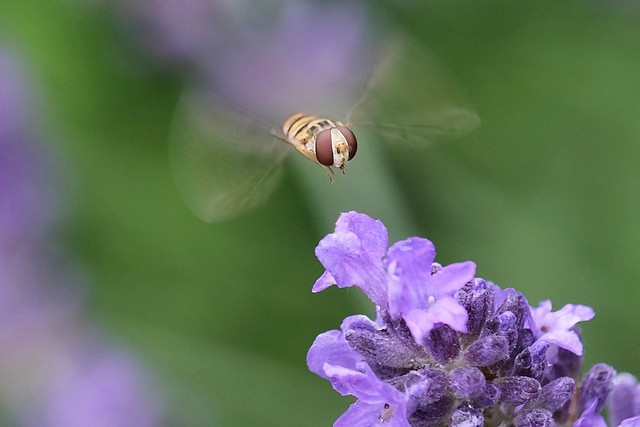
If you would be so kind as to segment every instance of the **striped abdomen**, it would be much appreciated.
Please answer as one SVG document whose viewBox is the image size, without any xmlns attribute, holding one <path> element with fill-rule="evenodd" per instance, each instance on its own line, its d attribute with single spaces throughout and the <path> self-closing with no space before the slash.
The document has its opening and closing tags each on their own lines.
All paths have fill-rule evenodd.
<svg viewBox="0 0 640 427">
<path fill-rule="evenodd" d="M 309 159 L 327 167 L 335 167 L 343 169 L 347 162 L 354 157 L 357 149 L 357 141 L 352 131 L 342 122 L 302 113 L 295 113 L 284 122 L 282 130 L 286 140 Z"/>
<path fill-rule="evenodd" d="M 322 130 L 334 128 L 338 126 L 344 126 L 343 122 L 334 121 L 329 119 L 321 118 L 317 116 L 300 113 L 296 113 L 289 117 L 283 124 L 283 132 L 287 140 L 293 143 L 295 141 L 298 143 L 305 144 L 314 138 Z"/>
</svg>

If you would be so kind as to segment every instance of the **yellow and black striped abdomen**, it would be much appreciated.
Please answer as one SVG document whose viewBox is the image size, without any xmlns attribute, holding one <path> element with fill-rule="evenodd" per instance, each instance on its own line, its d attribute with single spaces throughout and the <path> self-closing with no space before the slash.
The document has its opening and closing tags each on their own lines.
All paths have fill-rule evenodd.
<svg viewBox="0 0 640 427">
<path fill-rule="evenodd" d="M 295 147 L 297 151 L 315 163 L 324 167 L 332 180 L 333 174 L 332 166 L 343 170 L 347 162 L 354 156 L 357 149 L 357 142 L 351 130 L 339 121 L 301 113 L 296 113 L 285 120 L 282 129 L 285 141 Z"/>
<path fill-rule="evenodd" d="M 283 124 L 283 133 L 286 139 L 292 143 L 296 143 L 305 145 L 317 135 L 322 130 L 334 128 L 343 124 L 340 122 L 312 115 L 301 113 L 296 113 L 289 117 Z"/>
</svg>

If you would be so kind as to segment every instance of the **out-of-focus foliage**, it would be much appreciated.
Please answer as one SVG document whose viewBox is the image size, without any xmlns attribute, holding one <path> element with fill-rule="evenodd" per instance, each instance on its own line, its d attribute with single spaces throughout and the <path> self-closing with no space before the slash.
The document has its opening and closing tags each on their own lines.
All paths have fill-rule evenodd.
<svg viewBox="0 0 640 427">
<path fill-rule="evenodd" d="M 67 215 L 58 229 L 59 244 L 65 245 L 91 275 L 91 316 L 141 356 L 170 394 L 167 402 L 183 424 L 234 426 L 327 426 L 344 410 L 345 402 L 305 367 L 305 353 L 317 333 L 337 327 L 341 319 L 359 309 L 357 290 L 332 290 L 313 296 L 309 289 L 322 270 L 312 251 L 320 238 L 331 231 L 325 218 L 380 196 L 369 184 L 384 176 L 393 188 L 395 209 L 415 222 L 394 230 L 393 209 L 373 208 L 365 213 L 384 217 L 394 241 L 408 231 L 431 238 L 437 245 L 442 263 L 472 259 L 481 267 L 477 274 L 504 287 L 517 286 L 535 305 L 539 299 L 552 299 L 557 307 L 569 302 L 591 305 L 598 315 L 583 330 L 587 365 L 600 360 L 637 375 L 640 334 L 633 330 L 638 321 L 640 230 L 637 214 L 640 204 L 640 51 L 640 12 L 619 8 L 616 2 L 581 1 L 553 2 L 462 1 L 398 2 L 386 6 L 400 27 L 438 54 L 457 77 L 484 123 L 477 131 L 461 140 L 420 151 L 374 149 L 386 154 L 379 174 L 361 181 L 346 200 L 340 197 L 342 178 L 330 187 L 321 170 L 315 170 L 315 182 L 297 167 L 288 169 L 283 183 L 265 205 L 236 219 L 213 225 L 200 222 L 183 205 L 172 181 L 166 152 L 170 121 L 184 81 L 185 68 L 163 67 L 154 55 L 144 55 L 114 8 L 96 2 L 40 0 L 24 1 L 0 2 L 0 37 L 19 51 L 39 87 L 43 122 L 32 124 L 51 139 L 49 149 L 66 159 Z M 321 214 L 308 182 L 324 190 Z"/>
</svg>

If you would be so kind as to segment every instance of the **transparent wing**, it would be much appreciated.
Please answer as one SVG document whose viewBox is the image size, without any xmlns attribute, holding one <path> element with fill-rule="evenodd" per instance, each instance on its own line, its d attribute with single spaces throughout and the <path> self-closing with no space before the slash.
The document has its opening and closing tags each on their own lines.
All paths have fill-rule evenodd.
<svg viewBox="0 0 640 427">
<path fill-rule="evenodd" d="M 481 123 L 478 115 L 450 70 L 431 52 L 421 43 L 405 36 L 393 35 L 378 51 L 360 98 L 347 120 L 355 127 L 366 127 L 382 136 L 383 140 L 393 143 L 406 143 L 419 146 L 443 139 L 461 137 L 475 129 Z"/>
<path fill-rule="evenodd" d="M 286 143 L 273 138 L 270 127 L 234 110 L 229 105 L 190 93 L 183 96 L 174 115 L 170 140 L 170 162 L 178 189 L 189 208 L 201 219 L 207 222 L 214 222 L 230 218 L 256 206 L 266 200 L 278 182 L 281 175 L 281 162 L 290 151 Z"/>
</svg>

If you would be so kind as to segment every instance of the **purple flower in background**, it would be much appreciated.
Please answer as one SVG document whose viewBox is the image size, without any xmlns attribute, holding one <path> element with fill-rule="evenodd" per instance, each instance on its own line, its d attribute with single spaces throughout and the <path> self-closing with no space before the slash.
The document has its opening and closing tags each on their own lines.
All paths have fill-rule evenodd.
<svg viewBox="0 0 640 427">
<path fill-rule="evenodd" d="M 265 2 L 261 8 L 252 3 L 256 19 L 249 13 L 244 13 L 241 21 L 227 26 L 224 39 L 216 53 L 203 56 L 200 62 L 202 73 L 199 77 L 207 87 L 219 96 L 254 115 L 280 125 L 285 118 L 303 108 L 312 113 L 342 119 L 353 105 L 369 69 L 374 47 L 373 34 L 369 31 L 365 7 L 357 2 L 340 2 L 336 3 L 285 0 L 277 2 Z"/>
<path fill-rule="evenodd" d="M 359 2 L 329 3 L 306 0 L 278 0 L 258 3 L 244 0 L 121 0 L 116 3 L 116 10 L 145 53 L 150 54 L 165 63 L 184 65 L 189 73 L 194 74 L 197 87 L 193 88 L 197 93 L 208 92 L 213 93 L 214 100 L 229 102 L 237 108 L 278 125 L 287 117 L 303 107 L 314 113 L 342 119 L 354 104 L 372 62 L 375 44 L 364 5 Z"/>
<path fill-rule="evenodd" d="M 2 126 L 0 128 L 0 138 L 6 140 L 9 136 L 14 135 L 22 131 L 30 115 L 27 105 L 29 97 L 28 91 L 23 78 L 24 72 L 22 66 L 17 63 L 15 57 L 4 47 L 0 47 L 0 86 L 2 90 L 0 98 L 0 117 Z"/>
<path fill-rule="evenodd" d="M 39 235 L 52 216 L 52 200 L 49 199 L 45 174 L 46 167 L 32 140 L 30 125 L 34 118 L 28 107 L 30 95 L 25 83 L 23 68 L 7 50 L 0 46 L 0 247 L 14 246 L 18 240 L 27 241 Z"/>
<path fill-rule="evenodd" d="M 383 224 L 362 214 L 351 212 L 339 216 L 335 230 L 319 242 L 316 253 L 326 270 L 313 287 L 314 293 L 334 284 L 340 287 L 357 286 L 376 304 L 377 316 L 374 321 L 363 315 L 347 317 L 339 329 L 319 334 L 308 352 L 307 361 L 311 371 L 328 380 L 339 394 L 356 396 L 357 401 L 335 422 L 335 426 L 365 427 L 370 426 L 553 426 L 558 425 L 607 426 L 600 412 L 609 398 L 612 425 L 640 425 L 639 394 L 636 379 L 628 375 L 619 375 L 608 365 L 596 364 L 586 374 L 579 387 L 583 348 L 574 324 L 593 318 L 593 310 L 586 306 L 568 305 L 556 312 L 551 312 L 551 303 L 545 300 L 538 308 L 531 308 L 525 296 L 514 289 L 503 289 L 492 283 L 475 277 L 475 263 L 466 262 L 443 266 L 434 262 L 436 249 L 429 240 L 414 237 L 397 243 L 387 250 L 388 236 Z"/>
<path fill-rule="evenodd" d="M 218 0 L 121 0 L 116 3 L 118 10 L 128 28 L 145 53 L 169 64 L 191 64 L 197 61 L 204 55 L 210 54 L 212 48 L 219 39 L 218 33 L 227 4 Z"/>
<path fill-rule="evenodd" d="M 34 144 L 33 118 L 28 105 L 28 92 L 23 78 L 24 72 L 13 57 L 0 47 L 0 398 L 4 414 L 18 426 L 85 427 L 147 427 L 161 424 L 162 403 L 148 381 L 148 373 L 123 350 L 105 343 L 85 325 L 77 279 L 66 256 L 62 255 L 59 247 L 47 239 L 56 216 L 49 202 L 62 194 L 51 182 L 45 156 Z"/>
<path fill-rule="evenodd" d="M 60 371 L 51 377 L 46 385 L 48 389 L 44 399 L 40 403 L 40 409 L 24 417 L 30 420 L 29 425 L 38 426 L 46 425 L 52 427 L 150 427 L 160 425 L 158 406 L 158 397 L 151 392 L 152 386 L 137 362 L 128 354 L 103 348 L 92 354 L 76 351 L 67 355 L 66 366 L 59 367 Z"/>
</svg>

